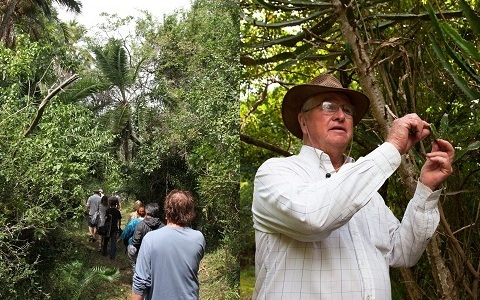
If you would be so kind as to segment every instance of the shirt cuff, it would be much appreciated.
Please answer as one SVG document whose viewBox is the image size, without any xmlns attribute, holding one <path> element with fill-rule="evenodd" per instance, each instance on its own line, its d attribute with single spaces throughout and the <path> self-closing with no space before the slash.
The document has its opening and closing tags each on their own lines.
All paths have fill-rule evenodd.
<svg viewBox="0 0 480 300">
<path fill-rule="evenodd" d="M 413 199 L 414 204 L 418 207 L 424 210 L 431 210 L 436 208 L 442 191 L 442 189 L 440 189 L 433 191 L 419 180 L 418 179 L 416 190 Z"/>
</svg>

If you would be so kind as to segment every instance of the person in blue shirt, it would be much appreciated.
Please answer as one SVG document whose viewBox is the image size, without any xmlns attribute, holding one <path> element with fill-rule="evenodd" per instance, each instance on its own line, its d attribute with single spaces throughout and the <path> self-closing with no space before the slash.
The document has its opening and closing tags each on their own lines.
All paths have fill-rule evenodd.
<svg viewBox="0 0 480 300">
<path fill-rule="evenodd" d="M 148 232 L 143 239 L 138 255 L 132 286 L 132 300 L 149 299 L 199 299 L 199 285 L 198 274 L 200 262 L 204 255 L 206 243 L 203 234 L 199 231 L 192 229 L 190 225 L 195 217 L 194 200 L 190 192 L 179 190 L 173 190 L 166 197 L 164 209 L 167 225 L 159 229 Z"/>
</svg>

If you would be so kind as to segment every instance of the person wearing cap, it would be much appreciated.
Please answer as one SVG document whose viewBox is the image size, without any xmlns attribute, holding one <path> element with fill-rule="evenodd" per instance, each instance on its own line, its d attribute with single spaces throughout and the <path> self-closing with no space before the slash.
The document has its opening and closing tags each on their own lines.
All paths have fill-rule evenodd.
<svg viewBox="0 0 480 300">
<path fill-rule="evenodd" d="M 282 115 L 285 126 L 294 135 L 304 142 L 298 155 L 281 158 L 270 158 L 261 165 L 255 176 L 252 209 L 256 243 L 255 266 L 256 281 L 253 299 L 391 299 L 389 267 L 410 267 L 417 263 L 435 231 L 440 219 L 437 205 L 441 192 L 441 185 L 453 171 L 452 164 L 454 149 L 448 141 L 437 139 L 432 146 L 432 152 L 426 154 L 426 161 L 421 170 L 415 193 L 408 205 L 401 223 L 386 205 L 378 190 L 400 165 L 402 155 L 408 152 L 413 145 L 429 135 L 429 124 L 413 113 L 394 120 L 385 142 L 367 155 L 356 160 L 344 154 L 352 140 L 354 128 L 368 111 L 370 100 L 364 93 L 344 88 L 333 75 L 323 74 L 315 78 L 309 83 L 293 87 L 285 94 L 282 105 Z"/>
</svg>

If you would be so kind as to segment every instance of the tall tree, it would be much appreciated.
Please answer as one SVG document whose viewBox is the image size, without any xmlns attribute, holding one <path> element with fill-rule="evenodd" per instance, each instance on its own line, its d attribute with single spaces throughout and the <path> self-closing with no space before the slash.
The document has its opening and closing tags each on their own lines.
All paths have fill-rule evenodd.
<svg viewBox="0 0 480 300">
<path fill-rule="evenodd" d="M 100 107 L 103 110 L 113 109 L 106 117 L 110 119 L 113 126 L 113 130 L 119 134 L 125 162 L 129 162 L 131 158 L 130 144 L 132 141 L 139 144 L 139 142 L 135 135 L 132 118 L 134 113 L 133 108 L 135 97 L 136 95 L 130 89 L 137 77 L 138 67 L 134 68 L 130 68 L 130 62 L 125 48 L 120 40 L 111 39 L 103 48 L 98 47 L 93 49 L 96 60 L 96 65 L 100 72 L 101 85 L 103 85 L 108 92 L 103 92 L 104 100 L 104 106 Z"/>
<path fill-rule="evenodd" d="M 0 41 L 5 42 L 8 47 L 12 47 L 15 42 L 15 34 L 19 32 L 29 33 L 32 38 L 37 40 L 43 36 L 42 30 L 44 31 L 46 23 L 41 19 L 44 18 L 55 20 L 60 26 L 60 23 L 54 13 L 56 11 L 51 8 L 52 0 L 43 0 L 36 1 L 22 0 L 8 0 L 0 2 L 0 12 L 4 12 L 0 16 Z M 55 2 L 68 10 L 80 14 L 82 5 L 80 1 L 72 0 L 53 0 Z"/>
</svg>

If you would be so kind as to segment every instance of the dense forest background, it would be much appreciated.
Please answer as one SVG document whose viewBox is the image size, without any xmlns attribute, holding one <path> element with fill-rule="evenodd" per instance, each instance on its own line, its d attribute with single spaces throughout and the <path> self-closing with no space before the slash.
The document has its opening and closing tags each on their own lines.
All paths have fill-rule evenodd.
<svg viewBox="0 0 480 300">
<path fill-rule="evenodd" d="M 158 202 L 161 206 L 166 193 L 175 188 L 191 190 L 196 195 L 198 212 L 195 227 L 203 232 L 207 240 L 207 252 L 221 253 L 219 282 L 226 284 L 216 294 L 224 299 L 238 298 L 238 250 L 239 156 L 238 125 L 240 68 L 239 63 L 239 6 L 235 1 L 217 0 L 194 0 L 189 11 L 180 11 L 159 20 L 146 12 L 139 18 L 108 16 L 104 24 L 93 34 L 74 22 L 66 24 L 57 18 L 53 2 L 81 14 L 81 1 L 38 1 L 8 0 L 0 2 L 0 276 L 0 299 L 74 299 L 66 281 L 85 282 L 86 272 L 66 272 L 68 278 L 58 275 L 75 261 L 80 271 L 86 259 L 76 252 L 64 230 L 85 221 L 85 203 L 93 188 L 101 186 L 107 195 L 118 189 L 126 204 L 138 198 L 145 203 Z M 133 32 L 121 38 L 116 33 L 119 27 L 127 24 L 132 24 Z"/>
<path fill-rule="evenodd" d="M 242 253 L 241 257 L 243 298 L 251 297 L 253 263 L 255 249 L 250 208 L 253 188 L 252 183 L 257 168 L 267 159 L 274 156 L 287 156 L 298 152 L 301 142 L 289 133 L 283 125 L 280 112 L 282 98 L 286 91 L 294 85 L 308 82 L 317 75 L 328 72 L 337 76 L 345 87 L 362 90 L 372 101 L 369 113 L 355 129 L 352 156 L 356 158 L 366 154 L 383 142 L 394 116 L 415 113 L 438 129 L 440 136 L 452 142 L 456 149 L 454 173 L 445 184 L 440 203 L 441 222 L 420 262 L 413 268 L 391 270 L 392 284 L 394 299 L 478 299 L 480 274 L 480 195 L 478 191 L 480 175 L 480 140 L 479 104 L 480 22 L 478 1 L 388 1 L 342 0 L 320 1 L 296 0 L 241 0 L 241 62 L 242 66 L 240 115 L 241 161 L 241 195 Z M 401 167 L 386 183 L 380 191 L 389 206 L 400 220 L 414 189 L 425 151 L 429 151 L 432 143 L 430 139 L 420 144 L 404 157 Z"/>
</svg>

